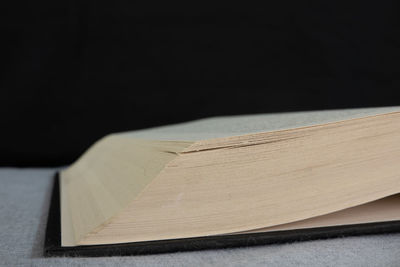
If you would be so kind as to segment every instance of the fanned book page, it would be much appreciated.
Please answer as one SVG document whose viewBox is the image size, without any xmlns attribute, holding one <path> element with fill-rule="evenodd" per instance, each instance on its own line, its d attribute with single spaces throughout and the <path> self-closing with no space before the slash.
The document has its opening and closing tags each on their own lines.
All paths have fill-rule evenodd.
<svg viewBox="0 0 400 267">
<path fill-rule="evenodd" d="M 116 134 L 105 137 L 94 145 L 72 166 L 61 172 L 61 216 L 62 246 L 111 244 L 260 232 L 400 220 L 400 200 L 397 195 L 400 191 L 400 112 L 378 115 L 298 128 L 195 141 L 183 141 L 147 140 L 124 134 Z"/>
</svg>

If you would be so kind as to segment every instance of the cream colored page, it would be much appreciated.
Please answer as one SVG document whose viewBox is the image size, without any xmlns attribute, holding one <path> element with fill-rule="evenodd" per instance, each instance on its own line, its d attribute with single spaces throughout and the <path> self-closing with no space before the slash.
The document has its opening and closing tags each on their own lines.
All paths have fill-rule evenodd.
<svg viewBox="0 0 400 267">
<path fill-rule="evenodd" d="M 400 221 L 400 194 L 396 194 L 388 197 L 347 209 L 325 215 L 320 216 L 291 223 L 253 230 L 242 232 L 243 233 L 251 233 L 264 232 L 288 230 L 309 228 L 356 224 L 357 224 L 392 221 Z"/>
<path fill-rule="evenodd" d="M 73 246 L 87 234 L 106 223 L 114 216 L 127 207 L 164 167 L 171 160 L 176 157 L 176 153 L 189 146 L 192 142 L 178 142 L 150 141 L 128 138 L 124 136 L 112 135 L 101 140 L 93 146 L 72 166 L 61 173 L 61 208 L 62 246 Z"/>
<path fill-rule="evenodd" d="M 244 136 L 207 140 L 195 143 L 173 160 L 166 167 L 148 187 L 127 208 L 101 229 L 86 236 L 80 243 L 85 244 L 128 242 L 213 235 L 252 230 L 297 221 L 329 213 L 365 203 L 400 192 L 400 113 L 377 116 L 318 126 Z"/>
</svg>

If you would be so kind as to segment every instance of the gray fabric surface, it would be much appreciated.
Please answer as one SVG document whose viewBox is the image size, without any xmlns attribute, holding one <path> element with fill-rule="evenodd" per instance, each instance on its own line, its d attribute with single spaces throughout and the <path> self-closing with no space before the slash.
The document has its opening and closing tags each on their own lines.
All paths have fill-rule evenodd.
<svg viewBox="0 0 400 267">
<path fill-rule="evenodd" d="M 189 252 L 142 256 L 124 257 L 76 258 L 44 258 L 42 254 L 45 229 L 53 176 L 56 170 L 43 168 L 33 169 L 0 168 L 0 266 L 141 266 L 145 265 L 156 266 L 219 266 L 223 265 L 246 266 L 400 266 L 400 234 L 393 234 L 343 238 L 244 248 Z M 163 135 L 167 139 L 175 139 L 177 135 L 196 138 L 204 138 L 275 129 L 280 129 L 337 120 L 395 110 L 399 108 L 382 109 L 312 112 L 232 117 L 207 119 L 178 125 L 157 128 L 135 132 L 130 134 L 149 139 Z"/>
</svg>

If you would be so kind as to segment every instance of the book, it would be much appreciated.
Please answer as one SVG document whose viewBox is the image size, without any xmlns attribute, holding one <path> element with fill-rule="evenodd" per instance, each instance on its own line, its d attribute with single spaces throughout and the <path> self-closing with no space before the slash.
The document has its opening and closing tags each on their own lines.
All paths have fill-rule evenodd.
<svg viewBox="0 0 400 267">
<path fill-rule="evenodd" d="M 61 171 L 54 190 L 45 247 L 47 255 L 124 255 L 252 245 L 350 235 L 391 232 L 400 230 L 400 131 L 400 111 L 383 114 L 297 128 L 194 141 L 180 140 L 147 140 L 122 133 L 107 136 L 96 143 L 68 168 Z"/>
</svg>

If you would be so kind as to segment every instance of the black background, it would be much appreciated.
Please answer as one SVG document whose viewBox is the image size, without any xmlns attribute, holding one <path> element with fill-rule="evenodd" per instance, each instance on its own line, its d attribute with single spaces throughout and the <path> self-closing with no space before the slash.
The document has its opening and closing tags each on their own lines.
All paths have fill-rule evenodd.
<svg viewBox="0 0 400 267">
<path fill-rule="evenodd" d="M 210 116 L 305 110 L 400 105 L 400 20 L 398 1 L 346 1 L 344 5 L 333 1 L 266 1 L 262 7 L 242 1 L 239 5 L 217 2 L 189 2 L 173 5 L 168 1 L 70 1 L 2 1 L 1 6 L 1 51 L 0 112 L 1 116 L 0 165 L 22 166 L 67 164 L 74 160 L 95 140 L 111 132 L 130 130 Z"/>
</svg>

